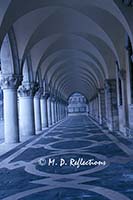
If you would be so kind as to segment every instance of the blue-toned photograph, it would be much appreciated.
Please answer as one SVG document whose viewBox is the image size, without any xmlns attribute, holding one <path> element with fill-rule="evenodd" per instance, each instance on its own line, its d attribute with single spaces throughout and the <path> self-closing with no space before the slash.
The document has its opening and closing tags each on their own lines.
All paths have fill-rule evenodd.
<svg viewBox="0 0 133 200">
<path fill-rule="evenodd" d="M 12 0 L 0 0 L 0 200 L 133 200 L 133 0 Z"/>
</svg>

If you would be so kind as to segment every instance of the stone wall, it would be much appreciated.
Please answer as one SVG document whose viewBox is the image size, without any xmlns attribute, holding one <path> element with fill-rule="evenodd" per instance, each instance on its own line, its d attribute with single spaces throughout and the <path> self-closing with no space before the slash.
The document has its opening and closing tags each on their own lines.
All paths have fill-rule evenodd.
<svg viewBox="0 0 133 200">
<path fill-rule="evenodd" d="M 87 114 L 87 106 L 85 97 L 78 93 L 76 93 L 72 95 L 69 100 L 68 110 L 68 114 L 70 115 L 74 115 Z"/>
</svg>

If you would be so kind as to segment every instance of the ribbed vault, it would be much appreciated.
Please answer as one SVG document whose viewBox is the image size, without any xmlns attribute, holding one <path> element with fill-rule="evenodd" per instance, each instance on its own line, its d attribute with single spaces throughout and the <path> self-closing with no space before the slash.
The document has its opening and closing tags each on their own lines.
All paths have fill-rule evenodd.
<svg viewBox="0 0 133 200">
<path fill-rule="evenodd" d="M 123 70 L 125 66 L 125 35 L 127 32 L 132 42 L 133 40 L 132 36 L 133 28 L 130 23 L 132 20 L 128 20 L 131 16 L 132 8 L 128 8 L 128 13 L 126 6 L 123 6 L 122 1 L 112 0 L 109 1 L 105 0 L 84 1 L 78 0 L 55 0 L 51 1 L 47 0 L 19 0 L 2 0 L 0 3 L 1 12 L 0 13 L 0 44 L 1 46 L 4 38 L 12 27 L 17 46 L 18 56 L 21 67 L 21 72 L 23 72 L 27 57 L 30 57 L 32 67 L 31 69 L 33 80 L 36 81 L 38 72 L 40 77 L 37 81 L 42 81 L 47 82 L 49 92 L 55 93 L 55 95 L 61 95 L 66 101 L 73 92 L 80 92 L 89 100 L 96 94 L 99 88 L 103 88 L 105 79 L 111 79 L 115 78 L 116 66 L 116 61 Z M 11 48 L 13 48 L 13 44 L 11 44 Z"/>
</svg>

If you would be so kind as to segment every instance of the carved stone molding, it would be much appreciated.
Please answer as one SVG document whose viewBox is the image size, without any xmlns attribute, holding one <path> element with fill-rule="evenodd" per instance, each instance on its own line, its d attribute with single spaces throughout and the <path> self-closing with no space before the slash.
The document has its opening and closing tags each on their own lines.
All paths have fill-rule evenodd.
<svg viewBox="0 0 133 200">
<path fill-rule="evenodd" d="M 35 94 L 35 98 L 41 98 L 41 97 L 43 93 L 43 88 L 39 88 L 36 92 Z"/>
<path fill-rule="evenodd" d="M 105 82 L 105 88 L 107 91 L 111 90 L 116 87 L 116 80 L 114 79 L 106 79 Z"/>
<path fill-rule="evenodd" d="M 21 84 L 23 85 L 19 86 L 18 91 L 19 96 L 22 97 L 33 97 L 37 91 L 38 89 L 38 85 L 34 83 L 31 83 L 27 84 Z"/>
<path fill-rule="evenodd" d="M 21 81 L 22 77 L 21 76 L 13 75 L 6 75 L 0 74 L 0 85 L 2 89 L 17 89 Z"/>
<path fill-rule="evenodd" d="M 46 99 L 47 100 L 49 98 L 50 94 L 49 92 L 44 92 L 41 97 L 42 99 Z"/>
<path fill-rule="evenodd" d="M 105 92 L 104 89 L 105 88 L 97 88 L 97 90 L 99 94 L 103 94 Z"/>
<path fill-rule="evenodd" d="M 50 99 L 53 103 L 54 101 L 55 103 L 56 99 L 55 95 L 50 95 Z"/>
</svg>

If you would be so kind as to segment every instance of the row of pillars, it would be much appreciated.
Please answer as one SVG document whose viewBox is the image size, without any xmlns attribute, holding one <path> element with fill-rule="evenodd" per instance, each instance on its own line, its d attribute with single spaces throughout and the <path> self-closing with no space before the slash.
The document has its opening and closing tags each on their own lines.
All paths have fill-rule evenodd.
<svg viewBox="0 0 133 200">
<path fill-rule="evenodd" d="M 38 89 L 36 90 L 34 85 L 30 84 L 17 87 L 18 85 L 18 78 L 14 76 L 10 76 L 6 77 L 3 77 L 0 82 L 3 91 L 4 105 L 4 137 L 5 143 L 19 143 L 22 137 L 27 137 L 32 136 L 43 130 L 48 127 L 49 127 L 58 122 L 64 118 L 67 117 L 67 103 L 61 99 L 60 98 L 56 98 L 53 96 L 47 93 L 43 95 L 42 90 L 43 89 Z"/>
<path fill-rule="evenodd" d="M 118 110 L 117 99 L 117 95 L 116 80 L 115 79 L 105 80 L 105 88 L 103 89 L 98 89 L 98 93 L 89 103 L 89 112 L 90 116 L 92 116 L 95 120 L 99 122 L 100 125 L 107 127 L 112 131 L 120 129 L 119 128 L 119 123 Z"/>
</svg>

